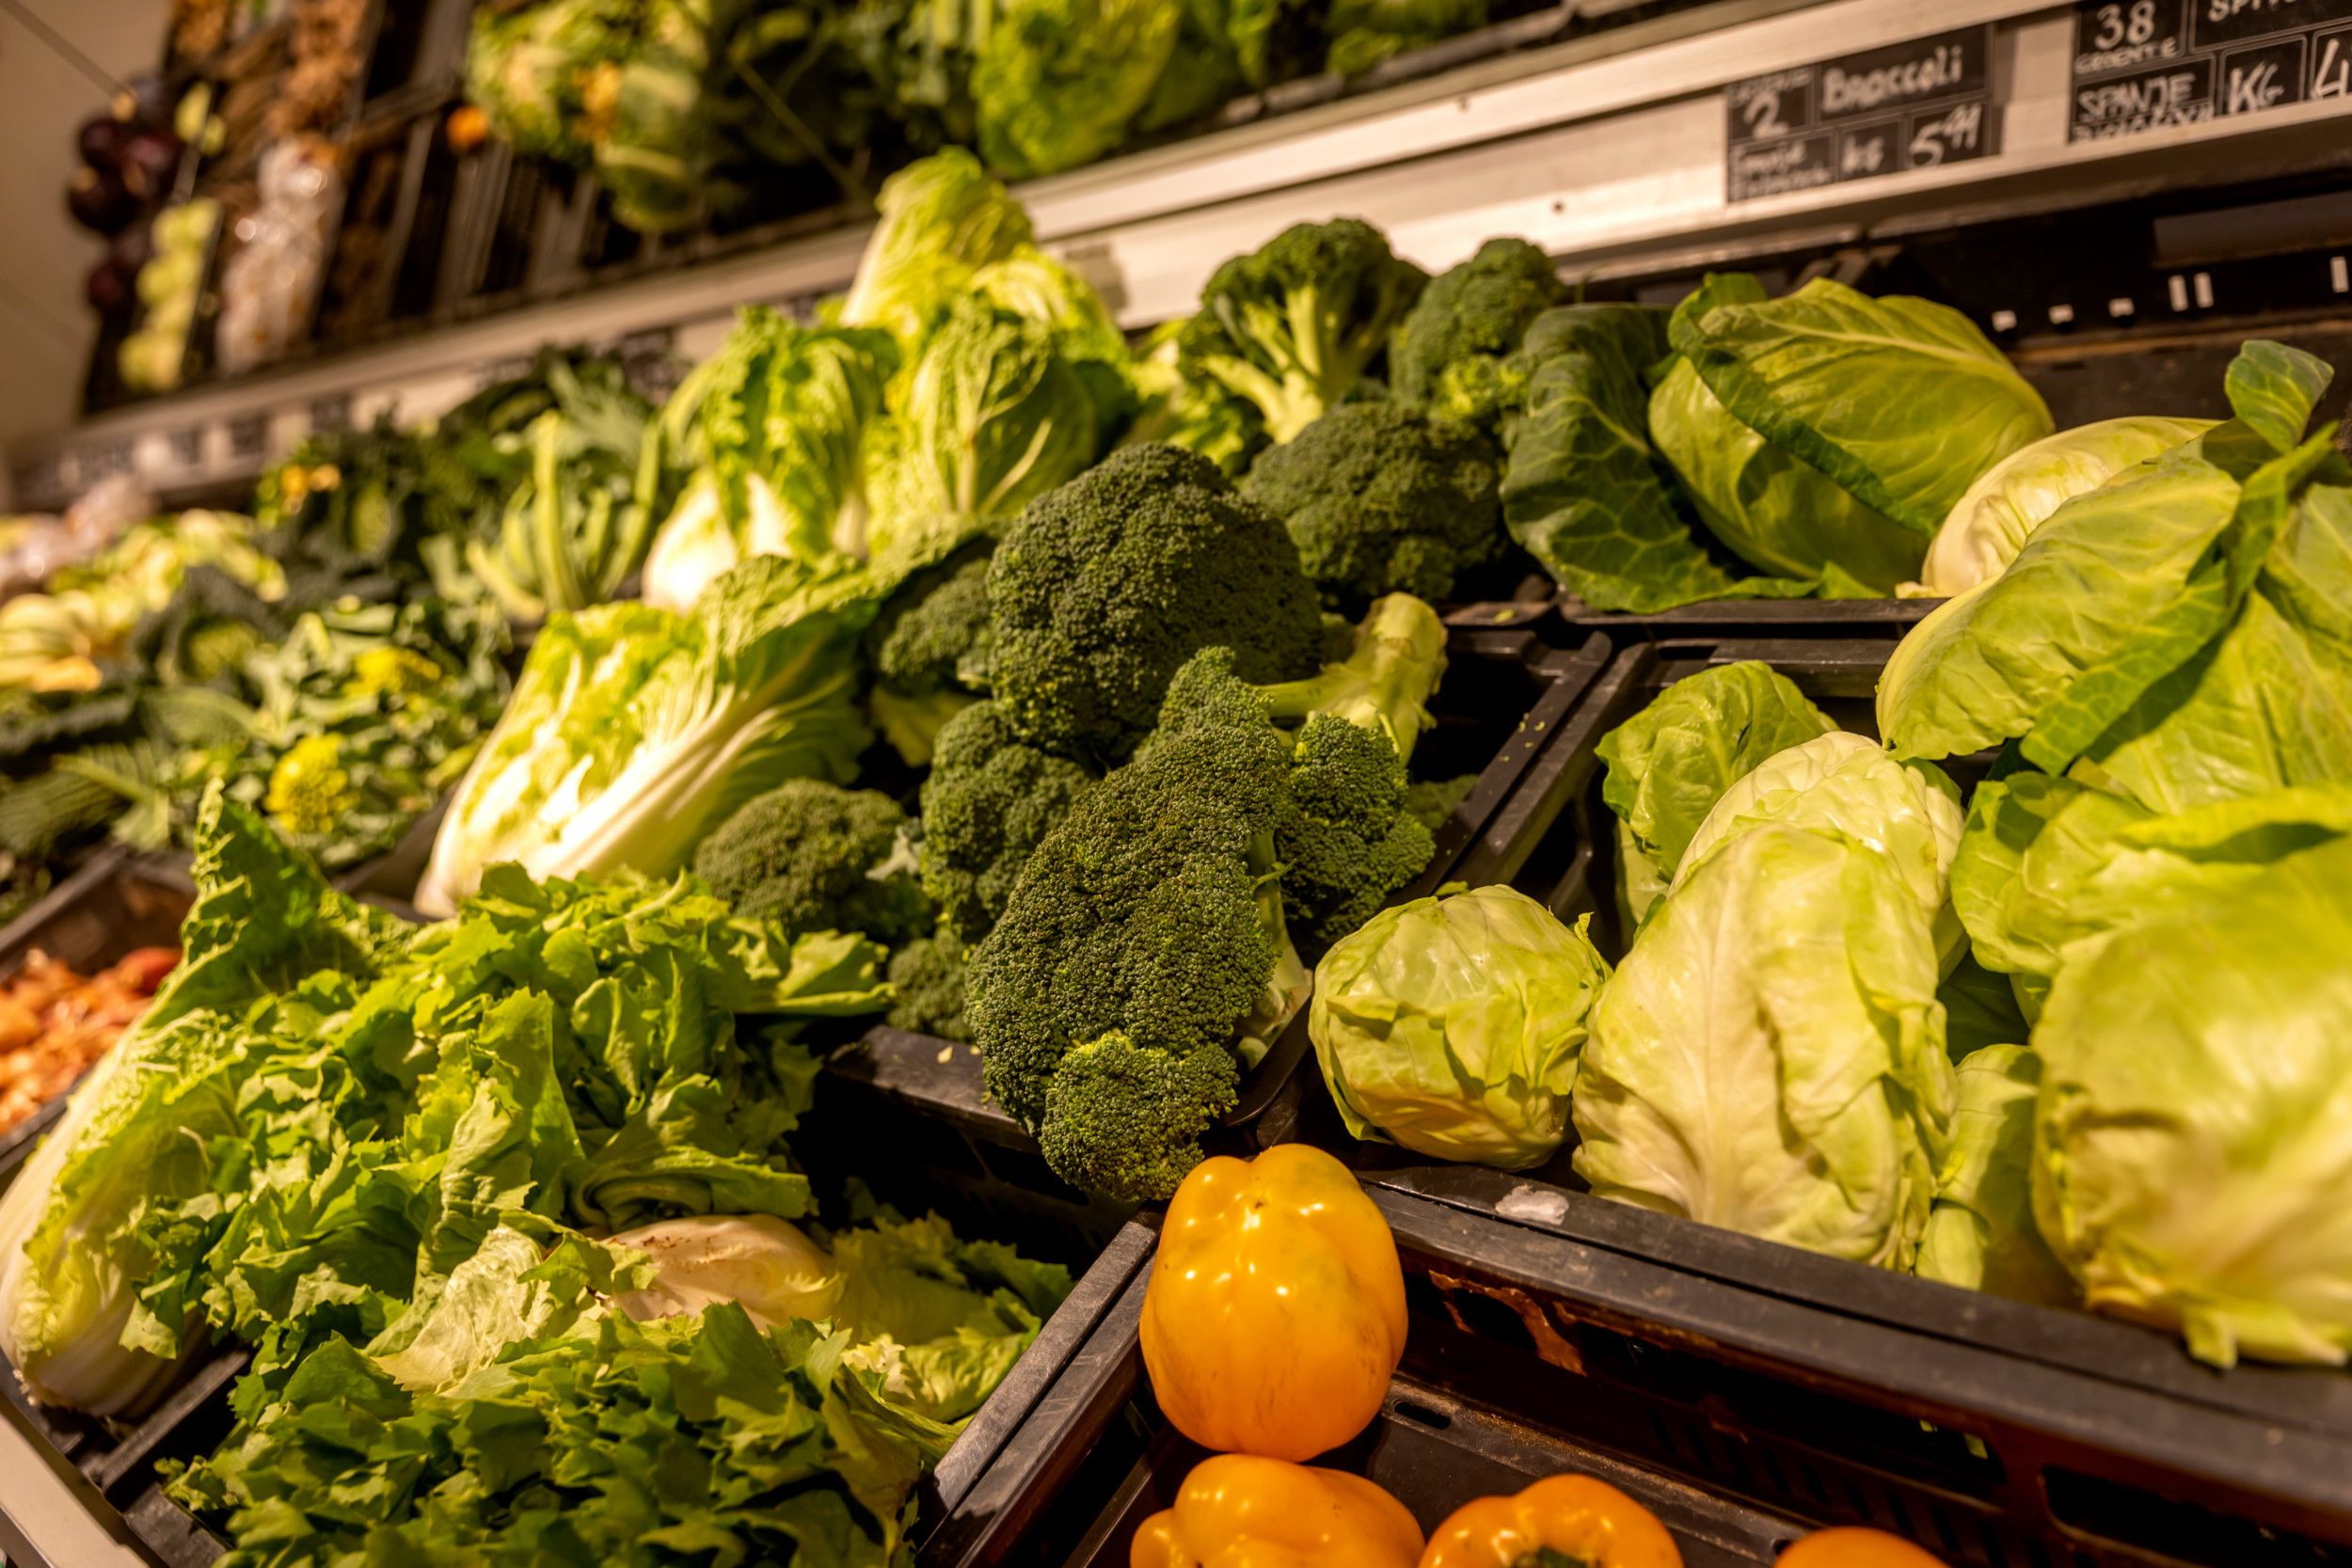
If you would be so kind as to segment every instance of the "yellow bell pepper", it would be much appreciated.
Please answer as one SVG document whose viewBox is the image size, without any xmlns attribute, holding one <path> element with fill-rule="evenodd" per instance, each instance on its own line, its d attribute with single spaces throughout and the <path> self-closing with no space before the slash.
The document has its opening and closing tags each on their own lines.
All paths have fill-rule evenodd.
<svg viewBox="0 0 2352 1568">
<path fill-rule="evenodd" d="M 1870 1528 L 1845 1527 L 1815 1532 L 1793 1545 L 1778 1560 L 1777 1568 L 1944 1568 L 1941 1560 L 1906 1540 Z"/>
<path fill-rule="evenodd" d="M 1130 1568 L 1412 1568 L 1423 1544 L 1417 1524 L 1402 1504 L 1372 1481 L 1351 1474 L 1241 1454 L 1221 1454 L 1203 1461 L 1187 1476 L 1174 1507 L 1146 1520 L 1130 1546 Z"/>
<path fill-rule="evenodd" d="M 1404 1349 L 1406 1323 L 1402 1273 L 1392 1234 L 1376 1206 L 1337 1159 L 1306 1145 L 1283 1145 L 1250 1160 L 1208 1159 L 1185 1178 L 1168 1212 L 1144 1307 L 1140 1343 L 1158 1404 L 1181 1433 L 1211 1449 L 1301 1462 L 1350 1440 L 1376 1416 Z"/>
<path fill-rule="evenodd" d="M 1590 1477 L 1565 1474 L 1539 1481 L 1514 1496 L 1480 1498 L 1455 1511 L 1433 1533 L 1418 1568 L 1518 1568 L 1544 1561 L 1543 1552 L 1594 1568 L 1681 1568 L 1682 1559 L 1671 1536 L 1652 1513 L 1618 1489 Z"/>
</svg>

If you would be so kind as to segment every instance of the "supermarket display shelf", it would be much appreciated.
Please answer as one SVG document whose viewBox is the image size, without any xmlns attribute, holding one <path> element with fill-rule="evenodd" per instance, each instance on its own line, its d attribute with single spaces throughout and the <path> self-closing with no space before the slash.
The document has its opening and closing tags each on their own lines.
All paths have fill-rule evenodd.
<svg viewBox="0 0 2352 1568">
<path fill-rule="evenodd" d="M 2030 0 L 1719 0 L 1255 120 L 1020 187 L 1042 241 L 1098 283 L 1124 323 L 1140 327 L 1188 309 L 1212 268 L 1299 218 L 1351 214 L 1382 225 L 1401 252 L 1432 268 L 1454 263 L 1493 234 L 1521 234 L 1551 250 L 1567 275 L 1588 280 L 1918 232 L 1983 217 L 2074 208 L 2146 194 L 2342 166 L 2352 160 L 2334 97 L 2097 141 L 2069 141 L 2075 13 Z M 486 369 L 552 341 L 663 342 L 691 356 L 714 347 L 737 305 L 756 300 L 800 307 L 848 283 L 866 236 L 843 228 L 159 399 L 19 444 L 9 454 L 17 506 L 56 506 L 105 473 L 135 470 L 166 495 L 234 483 L 319 424 L 366 420 L 395 404 L 410 419 L 434 415 L 470 393 Z M 1991 150 L 1985 156 L 1732 203 L 1726 192 L 1727 86 L 1762 73 L 1964 27 L 1990 27 Z M 2185 321 L 2229 307 L 2185 283 L 2177 304 Z"/>
</svg>

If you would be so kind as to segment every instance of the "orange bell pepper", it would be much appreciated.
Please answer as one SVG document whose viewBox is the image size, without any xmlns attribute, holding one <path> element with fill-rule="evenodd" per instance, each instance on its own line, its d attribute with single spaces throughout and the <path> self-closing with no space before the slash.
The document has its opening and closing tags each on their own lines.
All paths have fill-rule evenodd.
<svg viewBox="0 0 2352 1568">
<path fill-rule="evenodd" d="M 1306 1145 L 1283 1145 L 1248 1161 L 1221 1157 L 1204 1161 L 1184 1180 L 1168 1211 L 1144 1306 L 1140 1345 L 1158 1403 L 1180 1432 L 1207 1449 L 1302 1462 L 1348 1441 L 1377 1415 L 1405 1344 L 1406 1319 L 1402 1273 L 1392 1234 L 1376 1206 L 1337 1159 Z"/>
<path fill-rule="evenodd" d="M 1241 1454 L 1223 1454 L 1200 1462 L 1186 1478 L 1174 1507 L 1150 1517 L 1139 1529 L 1130 1549 L 1130 1568 L 1412 1568 L 1422 1545 L 1419 1527 L 1405 1507 L 1375 1483 L 1352 1474 Z"/>
<path fill-rule="evenodd" d="M 1671 1536 L 1654 1515 L 1620 1490 L 1588 1476 L 1561 1475 L 1539 1481 L 1514 1496 L 1480 1498 L 1455 1511 L 1433 1532 L 1418 1568 L 1517 1568 L 1544 1561 L 1540 1554 L 1550 1551 L 1565 1561 L 1588 1564 L 1592 1568 L 1681 1568 L 1682 1559 Z"/>
<path fill-rule="evenodd" d="M 1904 1539 L 1867 1528 L 1843 1527 L 1809 1534 L 1781 1556 L 1775 1568 L 1945 1568 L 1940 1560 Z"/>
</svg>

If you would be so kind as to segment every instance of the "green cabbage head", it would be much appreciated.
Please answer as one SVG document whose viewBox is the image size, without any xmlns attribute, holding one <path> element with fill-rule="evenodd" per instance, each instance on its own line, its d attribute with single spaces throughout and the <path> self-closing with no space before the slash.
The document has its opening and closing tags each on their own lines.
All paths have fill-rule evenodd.
<svg viewBox="0 0 2352 1568">
<path fill-rule="evenodd" d="M 2352 840 L 2334 839 L 2185 907 L 2101 934 L 2068 951 L 2033 1038 L 2044 1073 L 2037 1117 L 2033 1202 L 2041 1231 L 2094 1308 L 2179 1330 L 2199 1359 L 2228 1366 L 2238 1357 L 2342 1365 L 2352 1353 Z"/>
<path fill-rule="evenodd" d="M 1309 1023 L 1325 1079 L 1353 1136 L 1390 1141 L 1436 1158 L 1522 1170 L 1543 1164 L 1562 1144 L 1590 1013 L 1609 969 L 1585 937 L 1583 921 L 1572 931 L 1535 900 L 1507 886 L 1486 886 L 1452 895 L 1420 899 L 1386 910 L 1331 948 L 1318 964 Z"/>
<path fill-rule="evenodd" d="M 1770 300 L 1753 277 L 1712 277 L 1674 313 L 1667 334 L 1677 357 L 1652 392 L 1649 432 L 1717 541 L 1763 572 L 1817 580 L 1833 595 L 1886 594 L 1916 572 L 1929 538 L 1984 470 L 2052 431 L 2052 419 L 2038 394 L 1965 317 L 1945 307 L 1902 295 L 1873 298 L 1829 278 L 1817 278 L 1788 296 Z"/>
<path fill-rule="evenodd" d="M 1749 828 L 1707 856 L 1652 912 L 1596 1006 L 1573 1099 L 1577 1171 L 1597 1196 L 1899 1271 L 1911 1268 L 1927 1219 L 1954 1103 L 1953 1070 L 1946 1053 L 1933 926 L 1892 857 L 1840 832 L 1773 823 Z"/>
<path fill-rule="evenodd" d="M 1953 507 L 1931 542 L 1917 582 L 1903 584 L 1898 593 L 1904 597 L 1950 597 L 1999 575 L 2023 548 L 2027 537 L 2065 502 L 2204 434 L 2216 421 L 2153 417 L 2129 417 L 2094 422 L 2053 435 L 2021 449 L 1982 474 Z"/>
</svg>

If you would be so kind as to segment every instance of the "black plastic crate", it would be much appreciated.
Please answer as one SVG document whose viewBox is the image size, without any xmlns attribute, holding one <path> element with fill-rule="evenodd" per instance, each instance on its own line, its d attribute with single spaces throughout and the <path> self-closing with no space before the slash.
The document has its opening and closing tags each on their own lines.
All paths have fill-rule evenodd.
<svg viewBox="0 0 2352 1568">
<path fill-rule="evenodd" d="M 1595 610 L 1569 590 L 1561 589 L 1555 608 L 1565 624 L 1581 629 L 1606 632 L 1619 643 L 1723 636 L 1899 638 L 1945 600 L 1930 598 L 1709 600 L 1647 615 Z"/>
<path fill-rule="evenodd" d="M 1719 1285 L 1698 1290 L 1658 1266 L 1597 1273 L 1581 1244 L 1400 1193 L 1374 1192 L 1400 1243 L 1410 1319 L 1406 1353 L 1380 1415 L 1365 1433 L 1316 1462 L 1370 1477 L 1406 1503 L 1426 1531 L 1471 1498 L 1514 1492 L 1545 1476 L 1581 1472 L 1619 1487 L 1660 1517 L 1692 1568 L 1761 1568 L 1808 1530 L 1838 1524 L 1866 1524 L 1916 1540 L 1950 1562 L 2065 1568 L 2170 1562 L 2162 1557 L 2108 1554 L 2021 1532 L 1984 1497 L 1990 1466 L 1957 1431 L 1936 1434 L 1955 1459 L 1933 1470 L 1888 1457 L 1915 1422 L 1756 1370 L 1725 1333 L 1755 1314 L 1754 1303 Z M 927 1568 L 1123 1568 L 1136 1528 L 1171 1500 L 1202 1450 L 1173 1432 L 1152 1399 L 1137 1338 L 1148 1269 L 1074 1358 L 923 1558 Z"/>
<path fill-rule="evenodd" d="M 1437 835 L 1436 854 L 1422 876 L 1396 895 L 1396 902 L 1426 895 L 1460 876 L 1459 863 L 1511 799 L 1530 767 L 1605 671 L 1610 657 L 1607 639 L 1591 634 L 1564 648 L 1544 635 L 1540 606 L 1502 604 L 1469 607 L 1448 617 L 1447 670 L 1430 707 L 1433 722 L 1414 749 L 1415 776 L 1442 780 L 1477 772 L 1478 782 Z M 1044 1167 L 1033 1136 L 985 1097 L 977 1048 L 878 1025 L 834 1053 L 829 1068 L 836 1075 L 926 1095 L 963 1132 L 978 1159 L 1022 1172 L 1021 1179 L 1068 1192 Z M 1244 1076 L 1238 1103 L 1222 1123 L 1229 1131 L 1248 1127 L 1276 1103 L 1311 1050 L 1304 1007 L 1262 1060 Z"/>
<path fill-rule="evenodd" d="M 1520 1174 L 1444 1162 L 1347 1136 L 1317 1074 L 1307 1073 L 1261 1136 L 1302 1135 L 1342 1154 L 1387 1203 L 1405 1196 L 1440 1206 L 1454 1225 L 1504 1225 L 1513 1243 L 1484 1260 L 1555 1259 L 1558 1272 L 1523 1280 L 1503 1270 L 1458 1299 L 1465 1310 L 1591 1370 L 1608 1356 L 1630 1378 L 1674 1379 L 1738 1440 L 1692 1440 L 1676 1449 L 1679 1465 L 1802 1513 L 1845 1482 L 1820 1479 L 1853 1462 L 1931 1492 L 1956 1519 L 1915 1533 L 1957 1565 L 2200 1564 L 2217 1568 L 2299 1568 L 2352 1564 L 2352 1376 L 2324 1369 L 2245 1364 L 2223 1372 L 2191 1361 L 2174 1335 L 2090 1313 L 2025 1304 L 1912 1277 L 1592 1196 L 1571 1170 L 1569 1145 L 1543 1167 Z M 1569 919 L 1591 913 L 1594 942 L 1613 961 L 1627 944 L 1616 917 L 1613 819 L 1600 795 L 1597 742 L 1676 679 L 1714 665 L 1758 657 L 1787 675 L 1844 727 L 1871 735 L 1872 692 L 1893 643 L 1861 639 L 1727 640 L 1638 644 L 1620 653 L 1455 873 L 1463 881 L 1513 883 Z M 1964 788 L 1988 758 L 1950 765 Z M 1763 1429 L 1793 1457 L 1758 1444 Z"/>
</svg>

